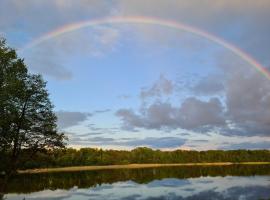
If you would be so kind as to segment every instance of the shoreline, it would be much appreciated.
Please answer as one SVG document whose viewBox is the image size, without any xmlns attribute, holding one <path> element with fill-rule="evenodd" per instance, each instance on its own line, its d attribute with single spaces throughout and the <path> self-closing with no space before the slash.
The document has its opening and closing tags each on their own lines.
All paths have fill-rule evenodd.
<svg viewBox="0 0 270 200">
<path fill-rule="evenodd" d="M 148 168 L 165 167 L 196 166 L 218 166 L 239 165 L 270 165 L 270 162 L 241 162 L 237 163 L 229 162 L 215 162 L 213 163 L 181 163 L 161 164 L 157 164 L 159 163 L 153 164 L 135 164 L 115 165 L 94 166 L 75 166 L 69 167 L 49 168 L 32 169 L 22 170 L 18 170 L 19 175 L 20 174 L 35 174 L 41 173 L 62 172 L 66 172 L 87 171 L 103 170 L 110 169 L 131 169 Z"/>
</svg>

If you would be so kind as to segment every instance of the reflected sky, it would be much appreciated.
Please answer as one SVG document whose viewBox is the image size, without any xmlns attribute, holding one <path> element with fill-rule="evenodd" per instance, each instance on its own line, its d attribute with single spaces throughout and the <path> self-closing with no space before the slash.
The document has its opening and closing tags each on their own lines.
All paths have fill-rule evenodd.
<svg viewBox="0 0 270 200">
<path fill-rule="evenodd" d="M 22 200 L 22 198 L 36 200 L 69 200 L 73 199 L 84 200 L 94 199 L 99 200 L 105 200 L 103 199 L 113 200 L 175 200 L 173 199 L 182 200 L 205 199 L 209 200 L 214 199 L 237 199 L 241 200 L 270 199 L 270 176 L 252 176 L 248 177 L 234 176 L 227 176 L 225 177 L 204 177 L 184 179 L 166 178 L 159 180 L 154 180 L 145 184 L 140 184 L 130 180 L 126 181 L 117 182 L 110 184 L 102 184 L 98 186 L 85 189 L 81 189 L 75 186 L 68 190 L 45 190 L 28 194 L 7 194 L 6 196 L 7 200 Z"/>
</svg>

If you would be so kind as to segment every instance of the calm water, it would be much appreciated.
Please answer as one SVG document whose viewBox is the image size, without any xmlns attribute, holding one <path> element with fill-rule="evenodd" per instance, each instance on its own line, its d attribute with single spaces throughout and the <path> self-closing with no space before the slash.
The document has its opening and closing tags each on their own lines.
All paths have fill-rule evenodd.
<svg viewBox="0 0 270 200">
<path fill-rule="evenodd" d="M 101 200 L 139 200 L 143 199 L 152 200 L 183 200 L 199 200 L 197 199 L 210 200 L 215 199 L 219 200 L 230 199 L 249 200 L 270 199 L 270 166 L 265 165 L 257 166 L 246 166 L 234 165 L 236 166 L 214 167 L 173 167 L 146 169 L 118 170 L 109 170 L 66 173 L 36 174 L 37 175 L 21 175 L 17 177 L 13 181 L 9 182 L 5 198 L 9 200 L 20 200 L 24 199 L 41 200 L 56 200 L 69 199 L 88 200 L 92 199 Z"/>
</svg>

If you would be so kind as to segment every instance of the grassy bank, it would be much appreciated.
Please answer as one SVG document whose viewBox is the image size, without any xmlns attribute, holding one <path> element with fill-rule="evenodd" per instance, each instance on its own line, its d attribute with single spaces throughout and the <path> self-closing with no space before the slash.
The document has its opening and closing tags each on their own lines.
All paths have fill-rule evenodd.
<svg viewBox="0 0 270 200">
<path fill-rule="evenodd" d="M 162 164 L 138 164 L 118 165 L 97 166 L 75 166 L 71 167 L 51 168 L 32 169 L 24 170 L 18 170 L 18 173 L 23 174 L 47 173 L 54 172 L 64 172 L 83 171 L 95 170 L 114 169 L 125 169 L 146 168 L 162 167 L 185 166 L 219 166 L 234 165 L 238 164 L 239 165 L 262 165 L 269 164 L 270 166 L 270 162 L 243 162 L 239 163 L 225 162 L 215 162 L 213 163 L 182 163 Z"/>
</svg>

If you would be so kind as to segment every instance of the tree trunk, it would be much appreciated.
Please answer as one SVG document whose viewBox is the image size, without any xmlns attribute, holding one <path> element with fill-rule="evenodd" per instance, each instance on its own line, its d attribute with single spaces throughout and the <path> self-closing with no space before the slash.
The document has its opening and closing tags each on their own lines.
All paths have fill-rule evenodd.
<svg viewBox="0 0 270 200">
<path fill-rule="evenodd" d="M 5 174 L 7 175 L 5 175 L 1 178 L 0 179 L 0 200 L 4 200 L 4 195 L 5 195 L 7 191 L 5 190 L 7 190 L 7 186 L 9 178 L 10 178 L 9 175 Z"/>
</svg>

